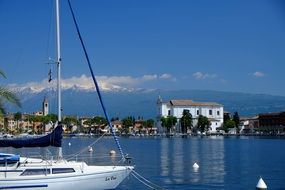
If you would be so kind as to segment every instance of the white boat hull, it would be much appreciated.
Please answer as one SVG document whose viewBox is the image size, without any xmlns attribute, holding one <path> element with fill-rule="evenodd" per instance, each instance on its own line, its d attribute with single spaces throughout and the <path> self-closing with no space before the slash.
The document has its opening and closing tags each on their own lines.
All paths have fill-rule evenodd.
<svg viewBox="0 0 285 190">
<path fill-rule="evenodd" d="M 59 177 L 55 178 L 55 177 L 51 178 L 47 177 L 39 179 L 21 180 L 0 180 L 0 189 L 18 189 L 35 190 L 39 189 L 52 190 L 78 189 L 83 190 L 96 190 L 115 189 L 129 174 L 131 170 L 127 169 L 111 173 L 93 174 L 87 174 L 78 176 L 70 177 Z"/>
<path fill-rule="evenodd" d="M 127 177 L 128 177 L 133 168 L 132 166 L 89 166 L 84 163 L 73 162 L 68 162 L 64 163 L 54 163 L 49 166 L 38 166 L 38 164 L 30 164 L 22 166 L 15 168 L 10 168 L 6 169 L 6 173 L 3 167 L 1 167 L 0 178 L 0 190 L 3 189 L 7 190 L 14 189 L 37 190 L 71 190 L 75 189 L 86 190 L 99 190 L 114 189 Z M 75 172 L 71 173 L 54 174 L 50 173 L 45 175 L 44 174 L 38 175 L 22 175 L 26 169 L 41 168 L 48 168 L 51 172 L 53 168 L 63 168 L 66 167 L 71 167 L 75 169 Z"/>
</svg>

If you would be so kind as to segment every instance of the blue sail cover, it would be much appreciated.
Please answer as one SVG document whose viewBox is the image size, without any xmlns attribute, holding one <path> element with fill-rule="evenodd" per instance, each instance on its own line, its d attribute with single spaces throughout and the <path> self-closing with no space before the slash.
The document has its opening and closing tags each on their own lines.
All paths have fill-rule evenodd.
<svg viewBox="0 0 285 190">
<path fill-rule="evenodd" d="M 20 156 L 18 155 L 12 154 L 0 153 L 0 164 L 12 164 L 18 162 L 20 160 Z"/>
<path fill-rule="evenodd" d="M 48 146 L 61 147 L 62 133 L 62 126 L 60 125 L 58 125 L 51 133 L 44 136 L 33 138 L 35 137 L 18 139 L 17 138 L 11 139 L 1 139 L 0 142 L 0 147 L 12 147 L 16 148 L 29 147 L 46 147 Z"/>
</svg>

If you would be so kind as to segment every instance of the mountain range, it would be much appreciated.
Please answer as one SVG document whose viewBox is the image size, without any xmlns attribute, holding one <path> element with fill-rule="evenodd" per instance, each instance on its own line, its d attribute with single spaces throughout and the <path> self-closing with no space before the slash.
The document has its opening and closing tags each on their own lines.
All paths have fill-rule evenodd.
<svg viewBox="0 0 285 190">
<path fill-rule="evenodd" d="M 253 116 L 262 113 L 285 111 L 285 96 L 278 96 L 262 94 L 257 94 L 234 92 L 228 92 L 204 90 L 151 90 L 145 89 L 106 91 L 103 91 L 103 98 L 110 116 L 122 118 L 128 116 L 142 117 L 147 119 L 156 117 L 156 102 L 159 95 L 164 101 L 168 101 L 172 99 L 191 99 L 195 101 L 216 102 L 224 105 L 224 110 L 232 113 L 236 111 L 242 116 Z M 67 88 L 62 91 L 62 99 L 63 115 L 86 116 L 99 115 L 103 115 L 101 107 L 98 100 L 97 93 L 93 90 L 73 87 L 71 88 Z M 36 90 L 24 88 L 14 89 L 23 103 L 21 108 L 17 108 L 12 106 L 8 106 L 8 110 L 12 112 L 32 113 L 37 111 L 42 110 L 42 103 L 45 96 L 49 101 L 50 112 L 56 113 L 56 92 L 51 88 L 40 90 Z"/>
</svg>

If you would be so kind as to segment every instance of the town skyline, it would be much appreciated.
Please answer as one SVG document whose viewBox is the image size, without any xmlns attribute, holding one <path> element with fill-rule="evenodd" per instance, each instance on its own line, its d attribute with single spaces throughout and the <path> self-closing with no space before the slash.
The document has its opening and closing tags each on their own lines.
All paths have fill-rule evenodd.
<svg viewBox="0 0 285 190">
<path fill-rule="evenodd" d="M 102 90 L 135 89 L 167 89 L 171 90 L 192 89 L 260 93 L 285 96 L 285 90 L 280 88 L 285 80 L 283 73 L 284 66 L 285 36 L 284 13 L 285 7 L 283 1 L 258 1 L 254 0 L 233 2 L 224 1 L 214 2 L 206 0 L 197 2 L 189 1 L 150 1 L 136 2 L 125 0 L 120 2 L 114 1 L 103 1 L 72 1 L 92 62 Z M 2 50 L 1 59 L 1 69 L 7 74 L 7 79 L 0 80 L 6 85 L 13 87 L 19 87 L 44 88 L 50 85 L 47 81 L 50 68 L 55 79 L 55 67 L 47 64 L 49 57 L 54 58 L 54 40 L 53 1 L 9 1 L 1 0 L 0 5 L 0 21 L 3 27 L 0 46 Z M 63 84 L 69 87 L 76 86 L 83 89 L 92 88 L 90 77 L 75 31 L 66 2 L 61 0 L 62 8 L 61 22 L 62 42 L 62 70 Z"/>
</svg>

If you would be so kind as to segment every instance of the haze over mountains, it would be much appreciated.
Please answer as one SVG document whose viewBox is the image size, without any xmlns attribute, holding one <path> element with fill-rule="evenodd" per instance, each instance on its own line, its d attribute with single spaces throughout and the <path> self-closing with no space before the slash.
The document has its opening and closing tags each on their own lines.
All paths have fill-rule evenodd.
<svg viewBox="0 0 285 190">
<path fill-rule="evenodd" d="M 163 101 L 167 101 L 171 99 L 191 99 L 195 101 L 217 102 L 224 105 L 224 110 L 232 113 L 238 111 L 241 116 L 253 116 L 259 113 L 274 112 L 285 111 L 285 97 L 261 94 L 256 94 L 233 92 L 227 92 L 203 90 L 170 90 L 130 89 L 117 87 L 117 88 L 108 88 L 103 89 L 103 97 L 110 116 L 122 118 L 128 116 L 141 116 L 145 118 L 156 118 L 156 102 L 159 95 L 162 97 Z M 65 86 L 62 92 L 63 115 L 87 116 L 98 115 L 103 115 L 97 96 L 97 94 L 93 88 L 83 88 L 79 85 Z M 42 102 L 45 96 L 48 98 L 50 105 L 50 112 L 56 113 L 56 91 L 52 88 L 18 87 L 20 86 L 9 87 L 17 92 L 22 102 L 22 108 L 17 108 L 9 106 L 8 110 L 13 112 L 20 111 L 23 113 L 27 112 L 30 113 L 41 110 Z"/>
</svg>

